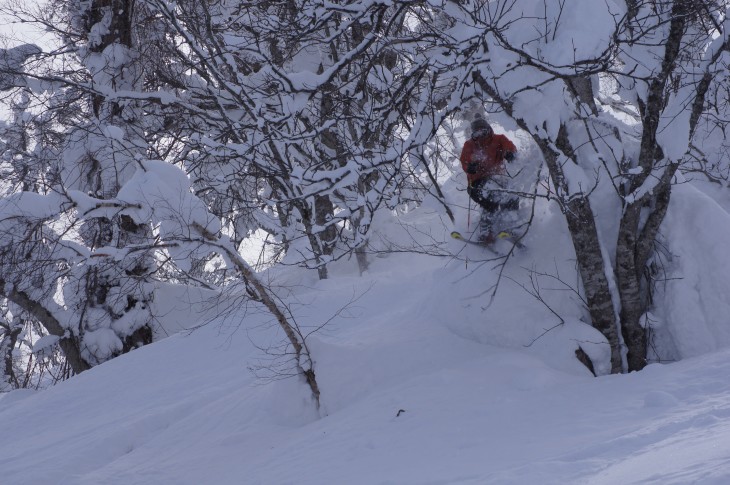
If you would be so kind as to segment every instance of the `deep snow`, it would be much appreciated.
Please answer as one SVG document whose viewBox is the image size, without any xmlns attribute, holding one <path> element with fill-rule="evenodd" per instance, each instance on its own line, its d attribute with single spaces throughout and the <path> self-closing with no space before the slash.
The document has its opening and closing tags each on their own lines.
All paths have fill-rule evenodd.
<svg viewBox="0 0 730 485">
<path fill-rule="evenodd" d="M 670 283 L 659 297 L 675 302 L 667 314 L 655 317 L 662 322 L 659 349 L 664 361 L 691 356 L 679 362 L 651 365 L 640 373 L 595 378 L 572 356 L 578 344 L 592 355 L 601 355 L 605 346 L 600 335 L 582 322 L 580 298 L 561 282 L 575 283 L 575 270 L 563 220 L 555 207 L 541 202 L 525 251 L 517 253 L 507 267 L 494 300 L 486 290 L 495 282 L 499 262 L 481 248 L 467 247 L 448 239 L 449 228 L 437 211 L 417 210 L 396 220 L 380 221 L 379 231 L 392 243 L 406 244 L 413 235 L 424 245 L 439 242 L 443 256 L 393 253 L 374 258 L 370 272 L 359 278 L 353 261 L 333 264 L 330 281 L 316 281 L 315 275 L 291 268 L 273 275 L 286 292 L 301 326 L 306 329 L 332 320 L 309 340 L 322 393 L 322 407 L 317 411 L 305 384 L 296 378 L 270 379 L 266 369 L 272 358 L 261 349 L 275 349 L 283 338 L 264 312 L 233 313 L 194 331 L 178 334 L 104 364 L 43 392 L 16 391 L 0 397 L 0 467 L 3 484 L 369 484 L 730 483 L 730 332 L 727 272 L 711 271 L 729 265 L 718 238 L 727 241 L 728 213 L 688 184 L 677 189 L 664 234 L 672 240 L 673 259 L 666 266 Z M 169 333 L 205 321 L 225 299 L 188 311 L 186 301 L 201 297 L 169 287 L 157 304 L 161 321 Z M 543 304 L 527 294 L 532 273 L 546 302 L 566 319 L 563 325 Z M 699 241 L 700 229 L 714 236 Z M 464 209 L 457 214 L 463 231 Z"/>
</svg>

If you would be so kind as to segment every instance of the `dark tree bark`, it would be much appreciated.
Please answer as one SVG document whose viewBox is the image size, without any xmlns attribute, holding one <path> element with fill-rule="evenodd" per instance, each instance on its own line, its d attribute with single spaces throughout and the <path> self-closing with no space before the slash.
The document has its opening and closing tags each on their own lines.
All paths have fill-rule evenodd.
<svg viewBox="0 0 730 485">
<path fill-rule="evenodd" d="M 91 366 L 82 357 L 77 338 L 68 336 L 66 331 L 59 321 L 40 303 L 32 299 L 24 291 L 19 291 L 13 287 L 9 294 L 2 294 L 11 301 L 27 312 L 42 324 L 51 335 L 60 337 L 59 345 L 72 369 L 75 374 L 88 370 Z M 0 278 L 0 288 L 6 288 L 6 282 Z"/>
<path fill-rule="evenodd" d="M 664 159 L 664 154 L 657 140 L 659 122 L 666 104 L 668 82 L 675 69 L 692 9 L 690 2 L 678 0 L 672 6 L 669 30 L 660 71 L 650 80 L 646 103 L 641 103 L 642 135 L 638 163 L 642 170 L 630 181 L 628 195 L 634 195 L 650 177 L 654 177 L 656 167 L 666 163 L 663 175 L 653 188 L 642 196 L 624 200 L 623 214 L 620 222 L 616 250 L 616 276 L 621 302 L 621 325 L 624 341 L 627 348 L 627 363 L 629 371 L 641 370 L 646 364 L 647 348 L 646 330 L 641 323 L 641 318 L 647 312 L 648 304 L 646 284 L 642 284 L 643 272 L 669 203 L 672 179 L 678 167 L 679 161 L 672 162 Z"/>
<path fill-rule="evenodd" d="M 20 334 L 22 330 L 22 326 L 16 326 L 14 327 L 10 324 L 4 324 L 0 323 L 0 327 L 4 330 L 2 338 L 0 341 L 0 355 L 2 355 L 4 369 L 3 374 L 7 383 L 13 388 L 19 388 L 20 386 L 15 370 L 13 352 L 15 348 Z"/>
</svg>

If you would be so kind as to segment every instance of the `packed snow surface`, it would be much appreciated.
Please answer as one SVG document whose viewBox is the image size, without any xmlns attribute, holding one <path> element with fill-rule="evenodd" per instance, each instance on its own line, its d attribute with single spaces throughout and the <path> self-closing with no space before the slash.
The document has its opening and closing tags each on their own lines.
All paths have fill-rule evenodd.
<svg viewBox="0 0 730 485">
<path fill-rule="evenodd" d="M 664 233 L 672 237 L 673 259 L 665 263 L 669 285 L 655 297 L 675 300 L 677 314 L 656 315 L 658 358 L 676 362 L 651 364 L 643 372 L 594 378 L 573 356 L 578 345 L 597 361 L 607 350 L 601 335 L 582 322 L 581 300 L 566 284 L 576 281 L 573 257 L 559 210 L 546 202 L 536 208 L 536 219 L 525 241 L 528 248 L 514 255 L 504 272 L 495 297 L 489 292 L 501 269 L 486 250 L 450 240 L 442 216 L 425 208 L 395 220 L 381 221 L 379 229 L 395 245 L 418 239 L 421 247 L 442 248 L 442 256 L 395 253 L 373 258 L 370 271 L 359 277 L 353 261 L 332 264 L 330 280 L 317 281 L 313 272 L 289 268 L 272 275 L 305 333 L 328 321 L 308 338 L 323 399 L 318 410 L 302 380 L 275 374 L 292 371 L 277 355 L 283 336 L 266 312 L 235 299 L 162 287 L 155 308 L 167 334 L 194 327 L 218 313 L 226 314 L 191 332 L 184 331 L 106 363 L 43 392 L 16 391 L 0 396 L 0 483 L 5 484 L 524 484 L 730 483 L 730 357 L 727 314 L 727 274 L 716 272 L 708 281 L 695 272 L 728 264 L 722 248 L 712 237 L 696 238 L 702 227 L 723 238 L 728 223 L 727 211 L 688 185 L 675 193 Z M 456 228 L 466 232 L 466 210 L 461 210 Z M 536 280 L 544 303 L 528 294 Z"/>
</svg>

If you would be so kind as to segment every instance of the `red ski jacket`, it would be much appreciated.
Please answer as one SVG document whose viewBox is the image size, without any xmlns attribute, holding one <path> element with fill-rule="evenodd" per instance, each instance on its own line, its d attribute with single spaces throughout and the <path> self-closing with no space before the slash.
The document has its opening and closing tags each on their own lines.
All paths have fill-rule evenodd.
<svg viewBox="0 0 730 485">
<path fill-rule="evenodd" d="M 498 134 L 493 134 L 489 136 L 475 139 L 470 139 L 465 142 L 460 158 L 462 168 L 467 174 L 467 178 L 470 185 L 475 181 L 497 174 L 501 174 L 505 172 L 504 161 L 504 154 L 507 152 L 517 152 L 516 147 L 506 136 Z M 477 163 L 477 172 L 469 175 L 467 168 L 470 163 Z"/>
</svg>

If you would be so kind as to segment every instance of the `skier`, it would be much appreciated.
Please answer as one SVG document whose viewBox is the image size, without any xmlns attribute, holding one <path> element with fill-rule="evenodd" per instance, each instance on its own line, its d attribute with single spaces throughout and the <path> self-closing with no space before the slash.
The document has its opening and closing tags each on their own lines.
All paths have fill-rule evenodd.
<svg viewBox="0 0 730 485">
<path fill-rule="evenodd" d="M 471 124 L 471 139 L 467 140 L 463 147 L 460 158 L 463 170 L 467 173 L 468 184 L 467 193 L 482 209 L 480 220 L 480 232 L 479 241 L 488 244 L 495 242 L 495 235 L 492 230 L 497 214 L 504 210 L 517 210 L 520 200 L 516 198 L 509 198 L 503 201 L 500 193 L 485 188 L 485 184 L 496 175 L 506 174 L 505 161 L 510 162 L 514 159 L 517 151 L 515 146 L 506 136 L 494 133 L 490 125 L 481 115 L 477 114 Z"/>
</svg>

